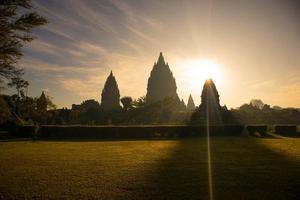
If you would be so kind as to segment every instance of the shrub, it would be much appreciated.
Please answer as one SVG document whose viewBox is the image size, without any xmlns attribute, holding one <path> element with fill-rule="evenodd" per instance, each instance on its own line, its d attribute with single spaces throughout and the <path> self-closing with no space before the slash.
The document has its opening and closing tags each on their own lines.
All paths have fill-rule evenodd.
<svg viewBox="0 0 300 200">
<path fill-rule="evenodd" d="M 267 137 L 267 133 L 268 127 L 267 125 L 251 125 L 247 126 L 247 128 L 249 135 L 254 136 L 255 136 L 256 131 L 257 132 L 259 133 L 261 137 Z"/>
<path fill-rule="evenodd" d="M 36 126 L 18 126 L 16 134 L 17 137 L 25 138 L 29 138 L 34 136 L 36 132 Z"/>
<path fill-rule="evenodd" d="M 275 133 L 283 136 L 290 137 L 296 137 L 297 135 L 297 126 L 295 125 L 276 125 L 275 128 Z"/>
</svg>

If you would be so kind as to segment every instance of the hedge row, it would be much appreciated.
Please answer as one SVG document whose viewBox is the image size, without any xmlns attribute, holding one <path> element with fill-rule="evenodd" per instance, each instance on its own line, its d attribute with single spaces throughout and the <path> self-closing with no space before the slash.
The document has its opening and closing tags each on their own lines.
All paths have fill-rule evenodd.
<svg viewBox="0 0 300 200">
<path fill-rule="evenodd" d="M 297 131 L 297 125 L 276 125 L 275 128 L 275 133 L 283 136 L 290 137 L 295 137 L 299 136 L 299 133 Z"/>
<path fill-rule="evenodd" d="M 14 138 L 12 137 L 25 138 L 33 137 L 36 132 L 36 128 L 38 127 L 32 126 L 21 126 L 13 125 L 9 124 L 8 126 L 6 125 L 7 126 L 1 125 L 0 127 L 0 131 L 2 132 L 6 132 L 5 137 Z"/>
<path fill-rule="evenodd" d="M 254 136 L 255 136 L 255 134 L 256 132 L 260 134 L 261 137 L 265 137 L 269 136 L 267 134 L 268 126 L 266 125 L 249 125 L 247 126 L 247 130 L 249 134 L 249 135 Z"/>
<path fill-rule="evenodd" d="M 172 126 L 41 126 L 39 130 L 34 126 L 3 127 L 0 127 L 0 131 L 5 131 L 10 132 L 11 136 L 18 137 L 35 137 L 37 136 L 44 139 L 49 138 L 64 139 L 62 138 L 94 139 L 117 138 L 154 138 L 167 137 L 165 138 L 180 137 L 205 136 L 207 135 L 207 130 L 206 126 L 185 126 L 176 125 Z M 244 125 L 228 125 L 224 126 L 209 126 L 210 136 L 237 136 L 241 135 L 244 129 Z M 276 125 L 274 128 L 276 134 L 288 137 L 294 137 L 298 135 L 296 125 Z M 267 136 L 268 125 L 250 125 L 246 127 L 250 135 L 255 135 L 256 131 L 263 137 Z"/>
<path fill-rule="evenodd" d="M 164 137 L 168 138 L 179 137 L 206 136 L 207 129 L 206 126 L 41 126 L 38 132 L 38 136 L 43 139 L 51 138 L 54 139 L 66 139 L 70 138 L 87 139 L 94 139 L 117 138 L 157 138 Z M 237 136 L 241 135 L 244 128 L 244 126 L 240 125 L 232 125 L 228 126 L 209 126 L 210 136 Z M 37 132 L 36 128 L 33 126 L 23 126 L 18 129 L 19 135 L 26 136 L 35 136 Z"/>
</svg>

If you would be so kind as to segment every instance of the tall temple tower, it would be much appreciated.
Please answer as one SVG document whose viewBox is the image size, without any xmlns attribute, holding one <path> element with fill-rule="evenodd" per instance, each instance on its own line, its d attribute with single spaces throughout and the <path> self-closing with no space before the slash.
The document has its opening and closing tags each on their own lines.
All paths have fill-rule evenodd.
<svg viewBox="0 0 300 200">
<path fill-rule="evenodd" d="M 193 114 L 191 119 L 192 123 L 203 124 L 205 124 L 207 119 L 209 119 L 209 123 L 212 125 L 219 125 L 223 123 L 224 121 L 224 114 L 225 110 L 224 108 L 220 106 L 219 94 L 215 85 L 212 79 L 209 79 L 204 82 L 201 98 L 201 103 L 199 107 Z"/>
<path fill-rule="evenodd" d="M 112 70 L 106 81 L 104 87 L 102 91 L 101 98 L 101 108 L 105 110 L 121 109 L 120 102 L 120 94 L 116 80 L 112 72 Z"/>
<path fill-rule="evenodd" d="M 214 109 L 219 109 L 220 107 L 220 105 L 219 94 L 215 85 L 212 79 L 209 79 L 205 81 L 202 92 L 201 99 L 200 109 L 206 109 L 207 105 L 209 107 L 207 108 L 211 110 Z"/>
<path fill-rule="evenodd" d="M 156 64 L 155 62 L 149 78 L 148 81 L 146 98 L 146 102 L 148 103 L 152 103 L 163 100 L 169 97 L 173 98 L 176 102 L 180 103 L 180 100 L 177 94 L 177 88 L 175 79 L 169 67 L 168 63 L 166 63 L 162 54 L 162 52 L 161 51 L 157 62 Z"/>
</svg>

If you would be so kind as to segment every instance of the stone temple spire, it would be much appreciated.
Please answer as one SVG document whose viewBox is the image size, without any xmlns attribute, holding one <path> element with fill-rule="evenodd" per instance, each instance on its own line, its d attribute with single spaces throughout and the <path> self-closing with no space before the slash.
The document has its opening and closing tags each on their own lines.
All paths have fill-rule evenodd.
<svg viewBox="0 0 300 200">
<path fill-rule="evenodd" d="M 200 107 L 206 107 L 206 103 L 211 104 L 211 106 L 218 107 L 220 107 L 219 94 L 215 85 L 212 79 L 207 79 L 209 80 L 206 80 L 204 85 L 203 88 L 201 98 L 201 103 Z"/>
<path fill-rule="evenodd" d="M 162 52 L 160 52 L 159 57 L 157 63 L 158 64 L 166 65 L 165 64 L 164 58 Z"/>
<path fill-rule="evenodd" d="M 191 110 L 189 111 L 195 110 L 195 105 L 192 97 L 191 94 L 190 94 L 187 105 L 187 110 Z"/>
<path fill-rule="evenodd" d="M 152 103 L 163 100 L 166 98 L 170 97 L 180 104 L 180 100 L 177 94 L 177 88 L 175 79 L 168 65 L 165 61 L 162 53 L 160 53 L 157 63 L 155 63 L 151 72 L 150 76 L 148 80 L 146 99 L 147 103 Z"/>
<path fill-rule="evenodd" d="M 120 108 L 120 94 L 116 80 L 112 72 L 112 70 L 105 83 L 104 87 L 102 91 L 101 98 L 101 108 L 105 110 L 121 109 Z"/>
</svg>

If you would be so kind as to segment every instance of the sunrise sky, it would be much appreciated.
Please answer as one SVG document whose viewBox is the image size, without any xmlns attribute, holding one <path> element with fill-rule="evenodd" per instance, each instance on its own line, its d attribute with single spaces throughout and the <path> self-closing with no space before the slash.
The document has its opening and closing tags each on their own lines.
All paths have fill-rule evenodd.
<svg viewBox="0 0 300 200">
<path fill-rule="evenodd" d="M 104 82 L 112 69 L 119 86 L 121 96 L 131 96 L 136 98 L 146 94 L 147 80 L 154 63 L 157 59 L 161 50 L 176 79 L 179 96 L 186 102 L 190 92 L 198 106 L 200 102 L 200 96 L 206 73 L 202 68 L 201 63 L 206 62 L 214 63 L 217 76 L 215 81 L 220 94 L 221 104 L 225 104 L 229 107 L 236 107 L 255 98 L 262 99 L 265 103 L 287 107 L 300 107 L 300 2 L 295 0 L 192 0 L 185 1 L 179 0 L 55 0 L 49 1 L 39 0 L 33 2 L 34 7 L 49 20 L 49 24 L 33 31 L 37 39 L 26 47 L 24 58 L 20 62 L 20 66 L 26 69 L 25 79 L 30 83 L 29 96 L 38 96 L 44 89 L 53 99 L 54 103 L 61 107 L 70 107 L 72 103 L 78 104 L 87 99 L 95 99 L 99 101 Z"/>
</svg>

